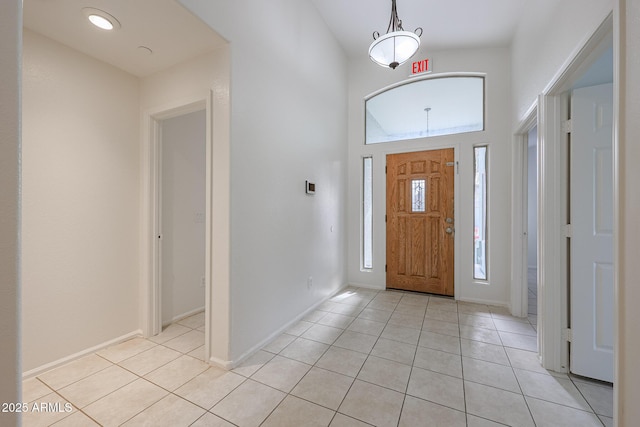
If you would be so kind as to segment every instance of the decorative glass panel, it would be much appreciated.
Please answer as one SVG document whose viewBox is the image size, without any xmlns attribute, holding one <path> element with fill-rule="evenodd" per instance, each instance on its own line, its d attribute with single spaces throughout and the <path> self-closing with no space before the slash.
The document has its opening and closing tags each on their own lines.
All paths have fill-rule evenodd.
<svg viewBox="0 0 640 427">
<path fill-rule="evenodd" d="M 373 248 L 372 239 L 373 230 L 372 223 L 372 157 L 364 157 L 363 162 L 363 235 L 362 267 L 365 269 L 373 269 L 372 258 L 372 252 Z"/>
<path fill-rule="evenodd" d="M 488 200 L 487 195 L 488 190 L 487 185 L 488 146 L 484 146 L 474 147 L 474 279 L 481 280 L 487 280 L 488 276 L 487 265 L 487 245 L 488 241 L 487 224 L 487 204 Z"/>
<path fill-rule="evenodd" d="M 375 95 L 366 100 L 366 117 L 365 144 L 371 144 L 410 139 L 453 134 L 484 130 L 484 78 L 471 76 L 455 76 L 414 80 L 391 88 Z"/>
<path fill-rule="evenodd" d="M 425 212 L 425 200 L 426 182 L 423 178 L 422 180 L 412 180 L 412 212 Z"/>
</svg>

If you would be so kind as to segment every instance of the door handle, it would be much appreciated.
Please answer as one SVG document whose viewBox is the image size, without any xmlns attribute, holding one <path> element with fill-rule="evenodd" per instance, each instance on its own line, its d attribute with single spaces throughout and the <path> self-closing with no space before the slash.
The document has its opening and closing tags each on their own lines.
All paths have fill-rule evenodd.
<svg viewBox="0 0 640 427">
<path fill-rule="evenodd" d="M 452 227 L 447 227 L 445 230 L 446 233 L 448 234 L 452 234 L 454 230 Z"/>
</svg>

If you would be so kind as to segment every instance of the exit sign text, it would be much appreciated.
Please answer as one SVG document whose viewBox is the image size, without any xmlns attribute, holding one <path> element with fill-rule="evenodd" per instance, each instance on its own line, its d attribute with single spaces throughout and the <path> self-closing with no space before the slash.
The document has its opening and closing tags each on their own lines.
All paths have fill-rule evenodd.
<svg viewBox="0 0 640 427">
<path fill-rule="evenodd" d="M 413 75 L 418 74 L 431 72 L 432 70 L 431 66 L 432 64 L 430 59 L 422 59 L 424 60 L 417 61 L 412 63 L 412 73 Z"/>
</svg>

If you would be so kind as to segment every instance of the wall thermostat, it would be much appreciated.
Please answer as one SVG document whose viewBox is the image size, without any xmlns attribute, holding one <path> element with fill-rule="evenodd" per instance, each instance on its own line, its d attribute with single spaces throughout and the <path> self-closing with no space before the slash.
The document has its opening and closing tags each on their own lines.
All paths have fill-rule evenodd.
<svg viewBox="0 0 640 427">
<path fill-rule="evenodd" d="M 305 186 L 307 195 L 308 194 L 314 194 L 315 192 L 316 184 L 309 181 L 305 181 Z"/>
</svg>

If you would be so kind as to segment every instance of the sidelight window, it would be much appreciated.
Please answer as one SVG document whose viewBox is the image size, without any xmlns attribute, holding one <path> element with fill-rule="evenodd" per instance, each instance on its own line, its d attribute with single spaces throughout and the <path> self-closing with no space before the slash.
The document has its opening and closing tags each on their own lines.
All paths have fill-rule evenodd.
<svg viewBox="0 0 640 427">
<path fill-rule="evenodd" d="M 488 208 L 488 187 L 487 182 L 488 150 L 488 146 L 478 146 L 474 148 L 474 279 L 479 280 L 488 280 L 487 258 L 488 236 L 487 218 Z"/>
</svg>

